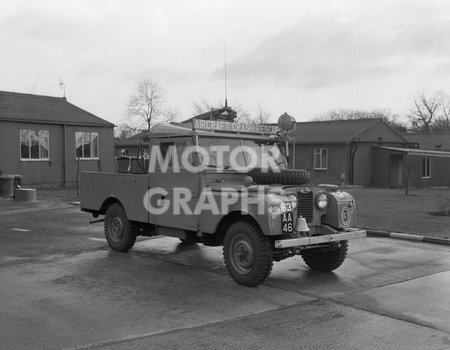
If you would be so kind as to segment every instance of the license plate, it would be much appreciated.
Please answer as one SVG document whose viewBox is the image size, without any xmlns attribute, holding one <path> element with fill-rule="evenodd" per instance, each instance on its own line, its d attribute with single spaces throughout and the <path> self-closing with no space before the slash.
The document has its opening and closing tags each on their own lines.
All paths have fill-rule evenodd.
<svg viewBox="0 0 450 350">
<path fill-rule="evenodd" d="M 282 214 L 282 218 L 281 223 L 282 233 L 293 233 L 294 229 L 293 224 L 294 226 L 293 217 L 293 212 L 291 211 L 287 211 Z"/>
</svg>

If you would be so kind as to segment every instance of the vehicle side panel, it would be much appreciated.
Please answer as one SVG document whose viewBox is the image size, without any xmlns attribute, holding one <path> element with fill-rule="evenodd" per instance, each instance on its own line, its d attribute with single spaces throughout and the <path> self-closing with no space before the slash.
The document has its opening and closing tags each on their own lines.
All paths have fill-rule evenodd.
<svg viewBox="0 0 450 350">
<path fill-rule="evenodd" d="M 126 210 L 127 216 L 130 220 L 144 222 L 149 222 L 149 215 L 143 203 L 145 195 L 149 186 L 149 182 L 152 175 L 142 174 L 128 174 L 116 173 L 94 172 L 81 172 L 81 209 L 92 211 L 99 211 L 105 201 L 110 198 L 114 198 L 118 200 Z"/>
</svg>

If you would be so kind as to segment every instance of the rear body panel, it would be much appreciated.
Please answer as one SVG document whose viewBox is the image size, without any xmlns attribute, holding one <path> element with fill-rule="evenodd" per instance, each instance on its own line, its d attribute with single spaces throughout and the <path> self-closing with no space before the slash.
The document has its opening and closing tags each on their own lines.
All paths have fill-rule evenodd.
<svg viewBox="0 0 450 350">
<path fill-rule="evenodd" d="M 154 175 L 148 174 L 130 174 L 114 173 L 92 172 L 81 172 L 81 210 L 103 214 L 101 211 L 104 204 L 107 200 L 116 200 L 120 202 L 124 208 L 130 220 L 149 223 L 149 214 L 143 204 L 143 197 L 149 186 L 149 183 L 154 181 Z"/>
</svg>

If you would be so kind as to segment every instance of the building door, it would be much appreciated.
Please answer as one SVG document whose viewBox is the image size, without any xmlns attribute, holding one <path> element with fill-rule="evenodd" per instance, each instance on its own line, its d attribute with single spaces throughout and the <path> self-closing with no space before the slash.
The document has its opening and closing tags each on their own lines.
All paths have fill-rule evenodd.
<svg viewBox="0 0 450 350">
<path fill-rule="evenodd" d="M 403 155 L 397 155 L 399 154 L 395 155 L 390 155 L 389 177 L 389 186 L 393 188 L 402 188 L 403 186 Z"/>
</svg>

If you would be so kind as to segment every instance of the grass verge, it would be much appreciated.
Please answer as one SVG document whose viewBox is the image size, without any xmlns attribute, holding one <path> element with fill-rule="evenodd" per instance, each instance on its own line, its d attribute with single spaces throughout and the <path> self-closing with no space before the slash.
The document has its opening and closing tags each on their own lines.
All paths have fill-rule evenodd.
<svg viewBox="0 0 450 350">
<path fill-rule="evenodd" d="M 418 189 L 410 189 L 408 197 L 404 194 L 404 190 L 398 189 L 366 188 L 350 188 L 345 190 L 355 197 L 356 202 L 357 224 L 358 227 L 367 228 L 379 231 L 385 231 L 416 234 L 432 237 L 450 238 L 450 216 L 442 216 L 430 214 L 433 212 L 439 212 L 446 209 L 442 206 L 450 197 L 450 188 Z"/>
</svg>

